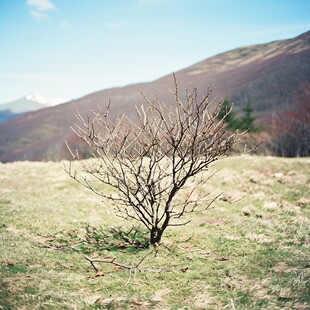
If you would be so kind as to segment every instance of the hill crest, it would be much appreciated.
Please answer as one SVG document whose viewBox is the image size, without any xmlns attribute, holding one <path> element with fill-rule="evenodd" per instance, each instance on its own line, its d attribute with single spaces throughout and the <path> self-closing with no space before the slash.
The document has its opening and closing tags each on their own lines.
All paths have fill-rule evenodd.
<svg viewBox="0 0 310 310">
<path fill-rule="evenodd" d="M 209 85 L 216 87 L 216 92 L 222 97 L 228 97 L 232 100 L 237 111 L 241 109 L 250 102 L 257 116 L 262 120 L 274 112 L 281 111 L 294 106 L 296 95 L 301 92 L 304 86 L 310 83 L 310 31 L 295 38 L 239 48 L 217 55 L 197 63 L 176 73 L 180 90 L 186 88 L 198 87 L 201 92 Z M 72 102 L 53 107 L 28 114 L 0 125 L 0 161 L 31 160 L 58 160 L 70 157 L 64 145 L 64 139 L 73 139 L 70 126 L 74 121 L 75 109 Z M 154 98 L 155 91 L 162 100 L 169 102 L 171 95 L 168 89 L 173 88 L 173 80 L 170 74 L 151 82 L 131 85 L 103 90 L 90 94 L 79 99 L 74 102 L 80 112 L 84 115 L 99 104 L 103 104 L 108 98 L 112 98 L 114 114 L 124 113 L 134 116 L 134 106 L 142 103 L 143 99 L 139 93 L 140 88 L 149 98 Z"/>
</svg>

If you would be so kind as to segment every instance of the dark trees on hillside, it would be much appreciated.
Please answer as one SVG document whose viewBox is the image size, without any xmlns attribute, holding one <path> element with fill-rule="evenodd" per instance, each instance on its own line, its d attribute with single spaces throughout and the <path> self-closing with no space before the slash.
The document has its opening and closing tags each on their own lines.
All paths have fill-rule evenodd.
<svg viewBox="0 0 310 310">
<path fill-rule="evenodd" d="M 253 109 L 249 103 L 246 106 L 242 111 L 243 111 L 243 115 L 240 117 L 237 116 L 233 110 L 232 112 L 232 103 L 226 98 L 224 102 L 218 117 L 220 119 L 224 117 L 226 123 L 227 129 L 232 130 L 237 130 L 246 131 L 254 133 L 254 132 L 258 132 L 262 129 L 261 128 L 254 125 L 254 122 L 256 118 L 253 116 Z M 230 111 L 230 113 L 226 113 Z"/>
<path fill-rule="evenodd" d="M 246 130 L 250 132 L 257 132 L 261 129 L 260 128 L 255 126 L 254 123 L 255 119 L 256 119 L 253 115 L 253 109 L 249 103 L 248 102 L 246 106 L 243 110 L 243 114 L 244 113 L 240 120 L 241 129 Z"/>
<path fill-rule="evenodd" d="M 310 156 L 310 84 L 303 86 L 302 95 L 298 94 L 296 97 L 297 101 L 295 108 L 278 115 L 273 122 L 272 130 L 273 132 L 272 145 L 272 149 L 277 156 L 291 157 L 306 156 Z"/>
<path fill-rule="evenodd" d="M 228 130 L 236 130 L 240 128 L 240 121 L 237 117 L 234 111 L 232 110 L 233 106 L 231 102 L 226 98 L 225 99 L 222 106 L 218 116 L 218 119 L 224 119 L 225 122 Z"/>
</svg>

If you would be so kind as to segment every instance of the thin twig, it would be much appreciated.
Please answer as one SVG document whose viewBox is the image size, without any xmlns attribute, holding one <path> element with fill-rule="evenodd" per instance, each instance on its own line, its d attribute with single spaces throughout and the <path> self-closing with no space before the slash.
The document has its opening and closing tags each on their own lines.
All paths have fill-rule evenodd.
<svg viewBox="0 0 310 310">
<path fill-rule="evenodd" d="M 93 268 L 96 270 L 97 273 L 99 270 L 94 264 L 94 261 L 89 258 L 85 255 L 84 254 L 84 258 L 88 260 Z"/>
<path fill-rule="evenodd" d="M 139 267 L 146 258 L 148 256 L 153 252 L 149 252 L 144 256 L 143 256 L 137 264 L 132 266 L 116 262 L 116 257 L 113 258 L 109 260 L 100 259 L 98 258 L 94 259 L 85 255 L 84 256 L 85 259 L 89 261 L 92 267 L 98 272 L 100 270 L 93 264 L 96 263 L 102 263 L 111 264 L 121 268 L 129 270 L 131 272 L 140 269 L 140 267 Z"/>
</svg>

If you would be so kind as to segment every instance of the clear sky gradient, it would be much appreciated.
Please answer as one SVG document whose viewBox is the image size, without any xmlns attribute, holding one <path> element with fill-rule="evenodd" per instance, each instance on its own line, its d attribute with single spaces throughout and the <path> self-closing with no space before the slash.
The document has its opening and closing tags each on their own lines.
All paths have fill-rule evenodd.
<svg viewBox="0 0 310 310">
<path fill-rule="evenodd" d="M 294 37 L 310 29 L 310 0 L 0 0 L 0 103 L 8 102 L 19 98 L 29 93 L 34 93 L 49 97 L 70 98 L 77 98 L 97 90 L 139 82 L 150 81 L 193 64 L 216 54 L 238 47 Z"/>
</svg>

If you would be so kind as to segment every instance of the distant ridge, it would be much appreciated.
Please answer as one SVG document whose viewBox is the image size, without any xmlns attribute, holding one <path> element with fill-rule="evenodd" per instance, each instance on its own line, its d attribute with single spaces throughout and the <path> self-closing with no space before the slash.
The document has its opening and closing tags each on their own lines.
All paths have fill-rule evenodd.
<svg viewBox="0 0 310 310">
<path fill-rule="evenodd" d="M 25 113 L 31 112 L 35 111 L 62 103 L 70 101 L 69 99 L 48 98 L 40 95 L 29 94 L 19 99 L 5 104 L 0 104 L 0 122 L 3 122 L 21 115 Z"/>
<path fill-rule="evenodd" d="M 303 90 L 310 82 L 310 31 L 291 39 L 238 48 L 212 57 L 195 64 L 176 73 L 180 90 L 197 86 L 202 94 L 208 85 L 215 86 L 216 93 L 223 97 L 228 97 L 232 100 L 237 111 L 243 108 L 247 103 L 251 103 L 257 116 L 263 120 L 274 112 L 283 111 L 294 106 L 296 102 L 296 96 L 302 94 Z M 74 136 L 69 127 L 75 120 L 73 101 L 64 104 L 30 113 L 16 119 L 0 124 L 0 161 L 5 162 L 20 160 L 58 160 L 70 157 L 63 141 L 67 139 L 74 142 Z M 143 83 L 99 91 L 88 95 L 79 99 L 74 102 L 81 113 L 85 115 L 89 110 L 97 107 L 111 96 L 113 102 L 112 109 L 113 114 L 124 113 L 134 116 L 134 105 L 144 103 L 138 90 L 141 89 L 149 98 L 154 98 L 154 90 L 161 99 L 167 102 L 172 98 L 168 89 L 173 87 L 173 80 L 170 74 L 150 83 Z"/>
</svg>

